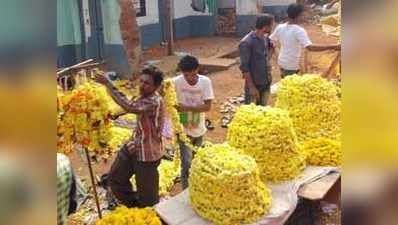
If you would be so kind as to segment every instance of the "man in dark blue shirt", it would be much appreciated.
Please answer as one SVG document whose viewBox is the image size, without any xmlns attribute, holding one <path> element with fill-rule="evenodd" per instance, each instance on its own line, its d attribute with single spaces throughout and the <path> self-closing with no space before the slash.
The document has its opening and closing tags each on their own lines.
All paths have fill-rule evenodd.
<svg viewBox="0 0 398 225">
<path fill-rule="evenodd" d="M 274 16 L 267 14 L 257 18 L 256 25 L 256 29 L 245 36 L 241 41 L 239 46 L 240 58 L 241 62 L 240 69 L 245 79 L 245 104 L 255 103 L 258 105 L 266 105 L 270 91 L 270 88 L 272 81 L 270 59 L 271 50 L 273 49 L 271 42 L 265 35 L 270 33 L 272 30 L 274 22 Z"/>
</svg>

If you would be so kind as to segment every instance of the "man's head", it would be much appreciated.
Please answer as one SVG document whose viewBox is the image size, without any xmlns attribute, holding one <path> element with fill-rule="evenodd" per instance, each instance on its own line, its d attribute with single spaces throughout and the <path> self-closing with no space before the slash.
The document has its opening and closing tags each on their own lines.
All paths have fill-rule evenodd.
<svg viewBox="0 0 398 225">
<path fill-rule="evenodd" d="M 163 79 L 163 74 L 160 70 L 155 67 L 151 66 L 142 70 L 140 78 L 140 92 L 142 96 L 148 96 L 152 94 L 161 86 Z"/>
<path fill-rule="evenodd" d="M 274 21 L 274 16 L 273 16 L 269 14 L 262 14 L 261 16 L 257 18 L 256 23 L 256 30 L 259 31 L 264 34 L 269 33 L 271 32 L 273 27 Z"/>
<path fill-rule="evenodd" d="M 182 72 L 187 83 L 191 85 L 195 85 L 197 83 L 198 79 L 198 73 L 199 63 L 197 59 L 195 57 L 187 55 L 188 56 L 184 56 L 180 61 L 178 65 L 179 68 Z"/>
<path fill-rule="evenodd" d="M 302 4 L 293 3 L 288 6 L 287 13 L 289 19 L 294 21 L 298 23 L 302 22 L 303 18 L 303 13 L 305 8 L 304 7 Z"/>
</svg>

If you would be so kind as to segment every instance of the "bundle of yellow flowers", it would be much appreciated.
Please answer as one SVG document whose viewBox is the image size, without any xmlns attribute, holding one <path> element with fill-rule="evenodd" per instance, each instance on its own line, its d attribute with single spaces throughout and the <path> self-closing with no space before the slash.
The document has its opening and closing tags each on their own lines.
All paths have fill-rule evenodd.
<svg viewBox="0 0 398 225">
<path fill-rule="evenodd" d="M 229 126 L 227 137 L 228 143 L 233 147 L 253 157 L 256 161 L 260 171 L 260 176 L 263 181 L 270 181 L 274 182 L 290 180 L 299 175 L 305 167 L 305 157 L 300 151 L 298 147 L 297 138 L 293 128 L 292 120 L 290 119 L 287 111 L 276 108 L 252 105 L 243 105 L 239 107 L 232 121 Z"/>
<path fill-rule="evenodd" d="M 297 134 L 300 143 L 313 138 L 324 137 L 335 140 L 339 138 L 341 130 L 341 101 L 338 96 L 338 87 L 331 82 L 317 75 L 306 74 L 301 76 L 297 75 L 289 76 L 281 80 L 277 94 L 276 107 L 286 109 L 293 121 L 294 128 Z"/>
<path fill-rule="evenodd" d="M 101 155 L 105 158 L 109 157 L 109 150 L 107 145 L 111 137 L 110 111 L 106 99 L 106 88 L 91 81 L 87 81 L 74 90 L 63 93 L 60 90 L 58 97 L 60 104 L 58 104 L 58 133 L 59 139 L 58 152 L 69 153 L 73 149 L 72 144 L 76 143 L 80 144 L 92 152 Z"/>
<path fill-rule="evenodd" d="M 307 163 L 312 165 L 321 166 L 337 166 L 341 165 L 342 155 L 341 142 L 322 137 L 318 138 L 312 139 L 303 143 L 302 148 L 303 152 L 307 155 Z"/>
<path fill-rule="evenodd" d="M 132 133 L 133 133 L 131 129 L 124 128 L 115 126 L 113 126 L 112 128 L 111 126 L 111 131 L 112 137 L 108 144 L 111 150 L 114 152 L 116 151 L 132 137 Z"/>
<path fill-rule="evenodd" d="M 141 208 L 143 209 L 135 208 L 128 208 L 124 206 L 120 206 L 113 211 L 105 215 L 102 219 L 99 220 L 94 224 L 99 225 L 155 225 L 162 225 L 160 218 L 157 215 L 155 211 L 151 208 Z"/>
<path fill-rule="evenodd" d="M 171 79 L 166 79 L 163 83 L 162 95 L 164 99 L 165 109 L 167 117 L 171 122 L 171 127 L 173 135 L 172 136 L 172 144 L 175 150 L 175 158 L 174 156 L 175 167 L 178 167 L 180 163 L 180 153 L 179 148 L 178 139 L 183 142 L 192 150 L 196 150 L 196 148 L 191 144 L 190 140 L 184 132 L 184 128 L 180 121 L 179 113 L 176 108 L 177 104 L 177 97 L 174 85 Z"/>
<path fill-rule="evenodd" d="M 260 179 L 258 169 L 255 161 L 252 157 L 241 154 L 226 144 L 217 144 L 209 147 L 205 147 L 198 150 L 192 162 L 192 166 L 190 171 L 189 186 L 190 201 L 193 208 L 199 215 L 215 224 L 220 225 L 226 224 L 230 225 L 251 223 L 256 221 L 262 216 L 268 213 L 271 205 L 271 198 L 270 191 Z"/>
<path fill-rule="evenodd" d="M 170 189 L 173 187 L 175 179 L 180 175 L 180 165 L 176 165 L 173 161 L 166 160 L 162 160 L 158 168 L 159 174 L 159 194 L 162 195 L 166 195 L 168 194 Z"/>
</svg>

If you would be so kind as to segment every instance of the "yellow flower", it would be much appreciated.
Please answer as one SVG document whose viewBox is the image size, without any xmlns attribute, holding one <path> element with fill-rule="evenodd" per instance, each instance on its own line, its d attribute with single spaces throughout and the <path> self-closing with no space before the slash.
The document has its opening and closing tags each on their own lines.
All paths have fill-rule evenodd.
<svg viewBox="0 0 398 225">
<path fill-rule="evenodd" d="M 296 135 L 293 129 L 292 121 L 289 117 L 288 112 L 282 109 L 259 106 L 251 105 L 244 105 L 239 107 L 228 129 L 227 138 L 229 144 L 240 151 L 253 157 L 256 161 L 260 172 L 260 176 L 263 181 L 270 181 L 274 182 L 290 180 L 299 175 L 305 167 L 305 157 L 300 152 L 298 147 Z"/>
<path fill-rule="evenodd" d="M 128 208 L 124 206 L 120 206 L 113 211 L 103 216 L 103 218 L 95 222 L 96 225 L 160 225 L 162 224 L 160 219 L 152 208 Z"/>
<path fill-rule="evenodd" d="M 312 139 L 303 143 L 302 147 L 302 151 L 306 154 L 307 158 L 307 162 L 312 165 L 321 166 L 337 166 L 341 165 L 342 158 L 342 154 L 341 143 L 340 141 L 333 140 L 322 137 L 318 138 Z"/>
<path fill-rule="evenodd" d="M 314 138 L 323 137 L 336 140 L 340 137 L 341 129 L 341 101 L 338 96 L 339 92 L 339 88 L 334 83 L 322 78 L 318 75 L 313 75 L 307 74 L 302 76 L 296 75 L 289 76 L 281 80 L 277 94 L 276 107 L 286 109 L 293 121 L 294 128 L 297 134 L 300 143 Z"/>
<path fill-rule="evenodd" d="M 270 191 L 260 179 L 258 169 L 255 160 L 249 156 L 241 154 L 226 144 L 219 144 L 204 147 L 198 151 L 193 160 L 190 172 L 189 183 L 190 202 L 194 210 L 201 216 L 209 220 L 218 225 L 225 224 L 231 225 L 254 222 L 260 217 L 268 213 L 271 205 L 271 198 Z"/>
<path fill-rule="evenodd" d="M 58 88 L 58 134 L 59 138 L 58 147 L 59 152 L 69 153 L 72 151 L 74 143 L 78 143 L 85 147 L 94 154 L 103 155 L 104 157 L 108 157 L 109 151 L 107 144 L 111 137 L 110 129 L 111 127 L 109 115 L 110 113 L 108 102 L 106 100 L 107 93 L 105 87 L 92 81 L 88 81 L 71 91 L 64 92 Z"/>
<path fill-rule="evenodd" d="M 114 152 L 120 149 L 119 148 L 131 138 L 132 134 L 133 133 L 131 129 L 124 128 L 120 127 L 112 126 L 110 130 L 112 138 L 108 143 L 109 146 L 113 152 Z"/>
</svg>

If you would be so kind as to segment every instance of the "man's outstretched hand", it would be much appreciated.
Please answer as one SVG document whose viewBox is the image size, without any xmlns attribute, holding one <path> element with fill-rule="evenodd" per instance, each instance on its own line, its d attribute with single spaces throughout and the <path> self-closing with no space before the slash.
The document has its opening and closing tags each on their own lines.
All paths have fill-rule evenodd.
<svg viewBox="0 0 398 225">
<path fill-rule="evenodd" d="M 105 85 L 109 83 L 109 81 L 107 77 L 106 77 L 102 74 L 97 73 L 95 76 L 95 81 L 101 84 Z"/>
</svg>

